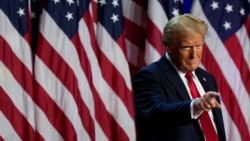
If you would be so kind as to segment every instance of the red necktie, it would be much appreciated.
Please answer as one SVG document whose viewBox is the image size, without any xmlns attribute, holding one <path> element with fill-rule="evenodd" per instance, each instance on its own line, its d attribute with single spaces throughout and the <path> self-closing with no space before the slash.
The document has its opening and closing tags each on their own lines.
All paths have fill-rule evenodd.
<svg viewBox="0 0 250 141">
<path fill-rule="evenodd" d="M 208 112 L 204 111 L 201 115 L 200 117 L 200 121 L 201 127 L 203 131 L 206 141 L 218 141 L 218 137 L 212 124 L 212 122 L 209 116 Z M 190 92 L 193 98 L 197 98 L 201 96 L 200 95 L 198 91 L 192 78 L 192 73 L 186 73 L 185 77 L 186 77 L 188 81 L 188 85 L 190 90 Z"/>
</svg>

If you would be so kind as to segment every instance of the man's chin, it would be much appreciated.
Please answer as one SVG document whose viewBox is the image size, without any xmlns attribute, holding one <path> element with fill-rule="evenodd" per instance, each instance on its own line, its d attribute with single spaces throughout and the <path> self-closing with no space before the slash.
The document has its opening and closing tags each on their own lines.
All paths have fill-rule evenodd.
<svg viewBox="0 0 250 141">
<path fill-rule="evenodd" d="M 194 66 L 185 67 L 181 70 L 183 70 L 183 72 L 191 72 L 197 69 L 199 67 L 196 65 Z"/>
</svg>

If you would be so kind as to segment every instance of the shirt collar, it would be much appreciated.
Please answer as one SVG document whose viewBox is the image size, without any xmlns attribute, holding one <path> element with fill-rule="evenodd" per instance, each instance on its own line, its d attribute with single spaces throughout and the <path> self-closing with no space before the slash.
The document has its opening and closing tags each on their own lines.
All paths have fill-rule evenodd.
<svg viewBox="0 0 250 141">
<path fill-rule="evenodd" d="M 172 62 L 171 58 L 168 54 L 167 52 L 165 55 L 166 57 L 170 62 L 173 66 L 177 72 L 181 77 L 185 77 L 185 74 L 187 73 L 184 73 L 178 69 L 174 63 Z M 193 78 L 195 75 L 194 70 L 193 72 L 192 70 Z"/>
</svg>

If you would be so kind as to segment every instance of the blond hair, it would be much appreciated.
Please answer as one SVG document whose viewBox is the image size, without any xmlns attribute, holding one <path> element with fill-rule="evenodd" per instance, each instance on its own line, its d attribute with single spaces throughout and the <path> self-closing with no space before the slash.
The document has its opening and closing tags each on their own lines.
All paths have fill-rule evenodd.
<svg viewBox="0 0 250 141">
<path fill-rule="evenodd" d="M 176 16 L 171 19 L 166 25 L 164 28 L 163 32 L 163 36 L 162 40 L 163 44 L 167 45 L 171 45 L 172 42 L 175 38 L 184 36 L 188 35 L 189 32 L 195 32 L 199 33 L 204 36 L 206 35 L 208 29 L 206 23 L 202 20 L 190 14 L 185 14 L 177 16 Z"/>
</svg>

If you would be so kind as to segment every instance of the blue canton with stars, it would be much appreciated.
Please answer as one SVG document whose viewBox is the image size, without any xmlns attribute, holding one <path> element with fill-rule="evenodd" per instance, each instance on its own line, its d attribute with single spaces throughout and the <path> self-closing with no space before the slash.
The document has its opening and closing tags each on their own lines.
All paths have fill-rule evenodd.
<svg viewBox="0 0 250 141">
<path fill-rule="evenodd" d="M 71 38 L 77 33 L 78 29 L 78 24 L 79 20 L 83 17 L 84 13 L 87 11 L 89 6 L 90 0 L 48 0 L 45 8 L 47 11 L 55 21 L 59 27 L 63 30 L 68 37 Z"/>
<path fill-rule="evenodd" d="M 119 38 L 123 31 L 123 18 L 121 2 L 120 0 L 98 0 L 98 19 L 99 21 L 107 31 L 112 37 L 115 41 L 116 40 Z"/>
<path fill-rule="evenodd" d="M 168 19 L 171 19 L 172 17 L 186 13 L 190 13 L 193 1 L 191 0 L 158 0 L 158 1 L 162 7 L 164 11 L 167 16 Z"/>
<path fill-rule="evenodd" d="M 180 15 L 184 13 L 183 9 L 184 9 L 183 5 L 184 1 L 182 0 L 158 0 L 161 5 L 163 8 L 168 19 L 170 19 L 175 16 Z"/>
<path fill-rule="evenodd" d="M 16 29 L 20 34 L 20 35 L 24 36 L 28 31 L 28 1 L 24 0 L 23 1 L 15 0 L 0 0 L 0 8 L 8 17 L 10 21 Z M 0 22 L 4 22 L 2 21 L 0 21 Z"/>
<path fill-rule="evenodd" d="M 205 0 L 200 0 L 203 9 L 206 16 L 213 27 L 214 27 L 222 41 L 225 41 L 237 31 L 244 23 L 247 17 L 248 15 L 249 17 L 250 1 L 248 0 L 226 0 L 228 1 L 222 0 L 215 0 L 211 1 Z"/>
</svg>

